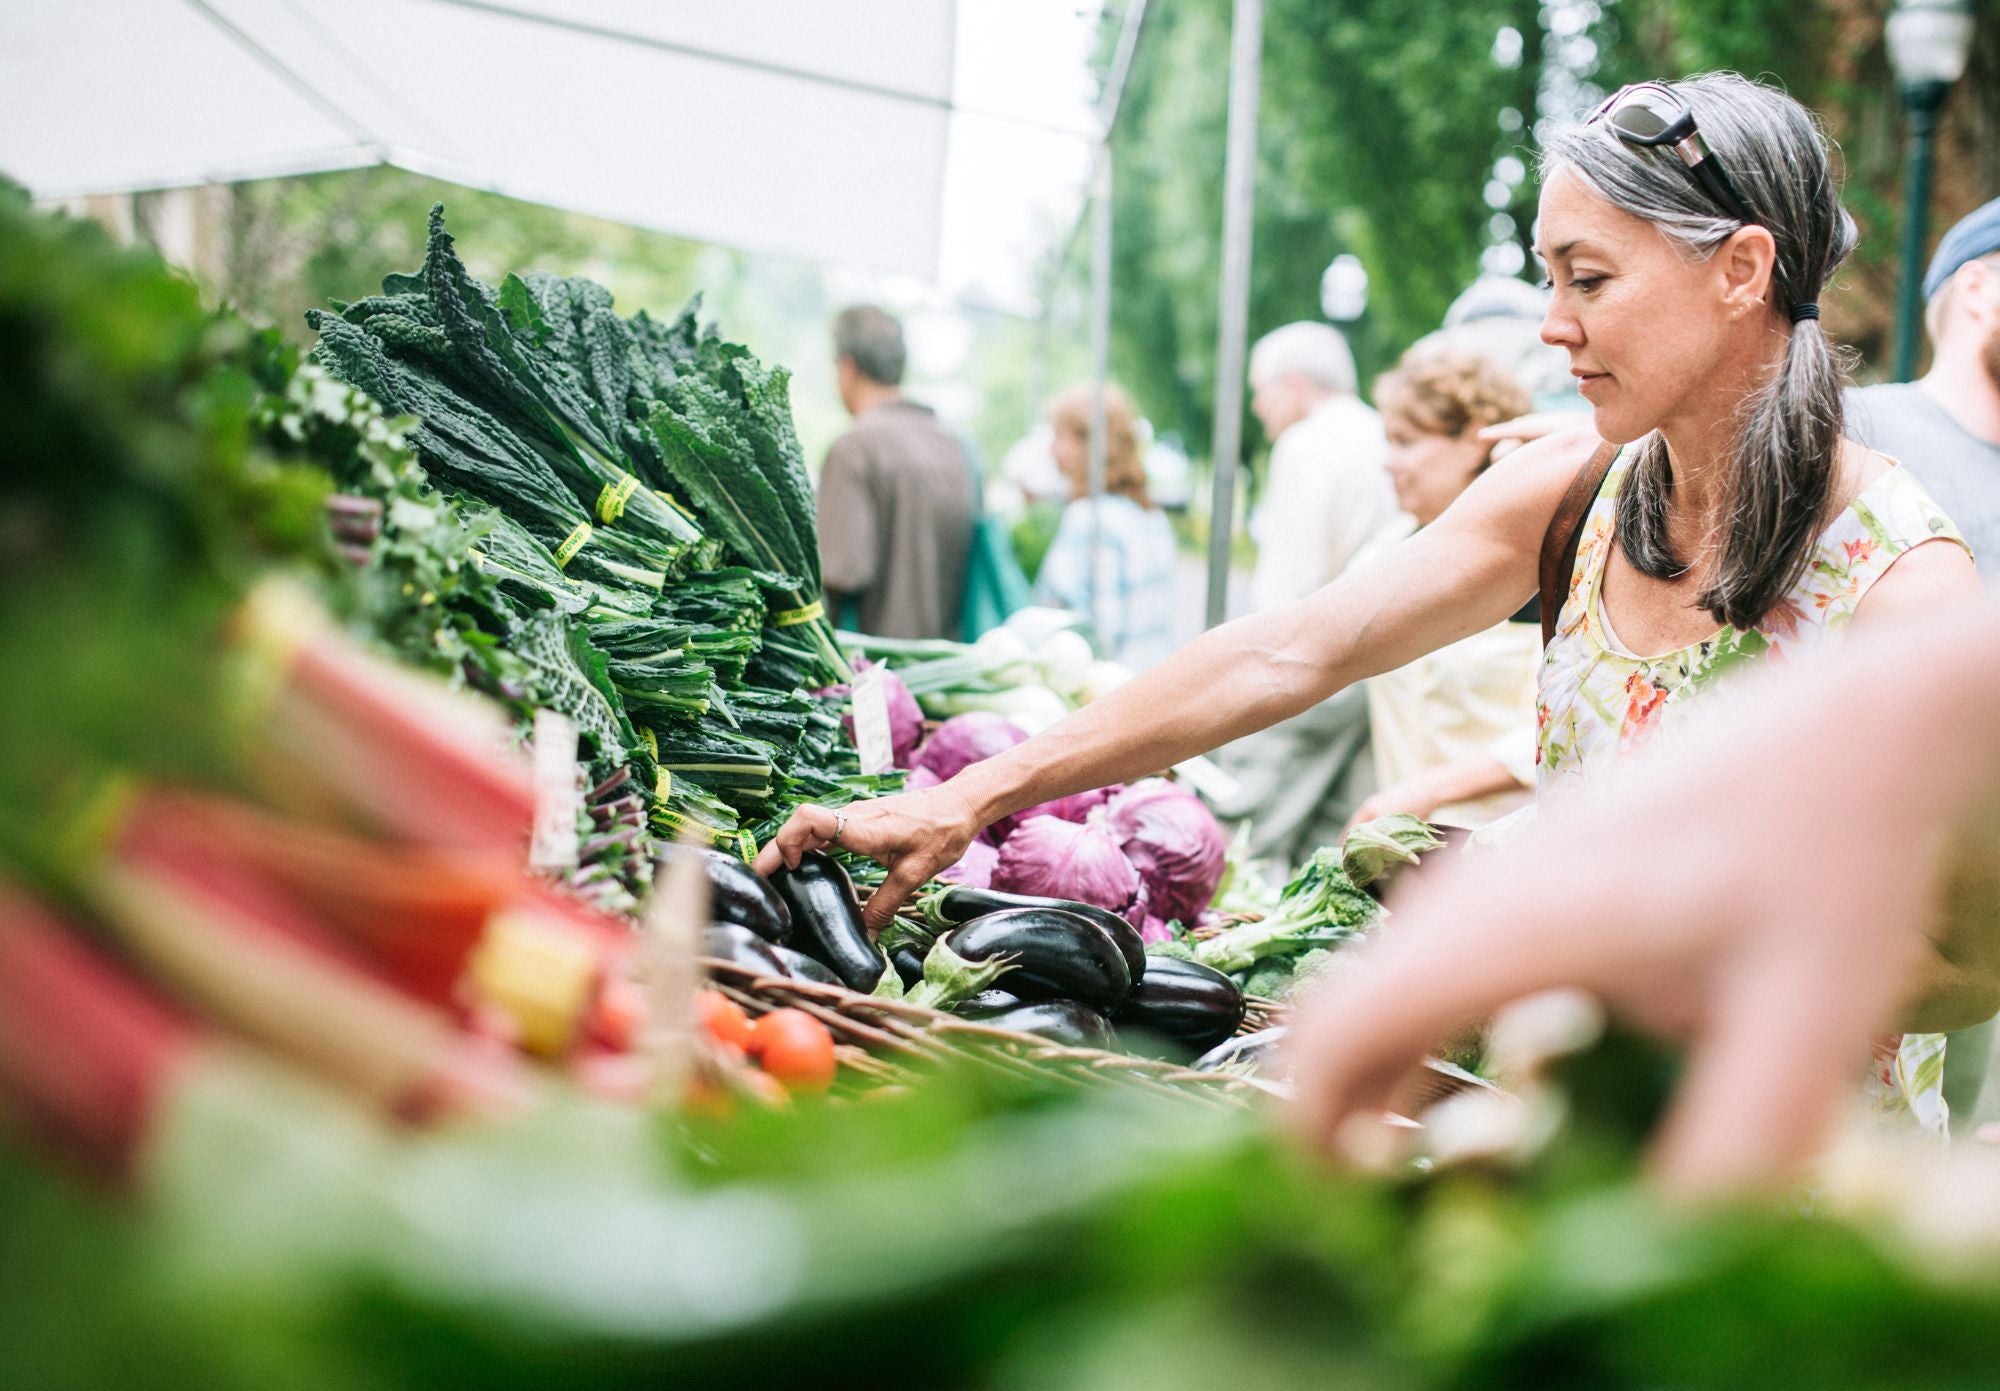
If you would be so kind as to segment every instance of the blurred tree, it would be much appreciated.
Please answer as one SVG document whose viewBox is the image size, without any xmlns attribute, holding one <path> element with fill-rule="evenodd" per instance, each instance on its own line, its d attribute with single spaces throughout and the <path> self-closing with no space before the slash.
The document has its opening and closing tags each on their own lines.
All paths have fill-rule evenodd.
<svg viewBox="0 0 2000 1391">
<path fill-rule="evenodd" d="M 1493 187 L 1495 159 L 1511 153 L 1533 171 L 1533 126 L 1538 116 L 1575 117 L 1563 90 L 1545 81 L 1544 55 L 1581 40 L 1580 78 L 1607 90 L 1625 81 L 1729 68 L 1774 80 L 1819 112 L 1846 155 L 1848 202 L 1863 230 L 1862 246 L 1828 302 L 1829 325 L 1874 364 L 1885 359 L 1896 270 L 1905 125 L 1887 63 L 1882 31 L 1887 0 L 1280 0 L 1267 0 L 1250 330 L 1254 337 L 1292 318 L 1319 318 L 1319 276 L 1335 254 L 1353 252 L 1370 273 L 1369 310 L 1348 329 L 1366 385 L 1407 343 L 1436 326 L 1452 297 L 1478 273 L 1481 253 L 1512 220 L 1511 238 L 1527 248 L 1534 219 L 1535 179 Z M 1152 7 L 1115 136 L 1114 374 L 1130 386 L 1143 412 L 1202 450 L 1210 438 L 1230 0 L 1178 0 Z M 1971 67 L 1946 104 L 1940 140 L 1934 232 L 2000 190 L 2000 0 L 1973 0 L 1977 33 Z M 1072 284 L 1084 278 L 1080 238 L 1065 269 Z"/>
<path fill-rule="evenodd" d="M 1411 339 L 1436 326 L 1451 298 L 1475 276 L 1493 214 L 1511 211 L 1526 232 L 1526 207 L 1489 207 L 1482 197 L 1496 158 L 1521 140 L 1498 123 L 1503 108 L 1532 112 L 1540 34 L 1533 0 L 1271 0 L 1267 13 L 1250 319 L 1251 338 L 1292 319 L 1320 317 L 1320 275 L 1337 253 L 1357 254 L 1370 275 L 1369 310 L 1348 331 L 1366 384 Z M 1185 0 L 1152 12 L 1114 138 L 1116 216 L 1114 369 L 1157 423 L 1202 447 L 1210 436 L 1229 22 L 1229 0 Z M 1511 63 L 1496 58 L 1496 35 L 1512 25 L 1524 43 Z"/>
<path fill-rule="evenodd" d="M 1846 173 L 1844 197 L 1862 232 L 1856 254 L 1827 301 L 1828 327 L 1864 355 L 1864 374 L 1886 370 L 1897 273 L 1907 127 L 1887 58 L 1883 31 L 1890 0 L 1622 0 L 1599 21 L 1606 87 L 1644 77 L 1725 69 L 1766 76 L 1819 113 L 1842 149 Z M 1968 71 L 1948 97 L 1940 125 L 1932 227 L 1933 240 L 1963 213 L 2000 193 L 2000 0 L 1973 0 L 1976 38 Z"/>
<path fill-rule="evenodd" d="M 535 267 L 591 275 L 628 303 L 675 308 L 696 289 L 701 244 L 446 183 L 386 166 L 232 185 L 221 202 L 203 205 L 223 221 L 219 252 L 201 267 L 206 289 L 296 338 L 304 336 L 303 311 L 334 298 L 350 299 L 374 291 L 385 272 L 411 270 L 422 258 L 427 211 L 433 202 L 445 202 L 454 234 L 475 273 L 491 278 L 509 270 Z M 142 235 L 147 231 L 146 198 L 141 196 L 136 223 Z"/>
</svg>

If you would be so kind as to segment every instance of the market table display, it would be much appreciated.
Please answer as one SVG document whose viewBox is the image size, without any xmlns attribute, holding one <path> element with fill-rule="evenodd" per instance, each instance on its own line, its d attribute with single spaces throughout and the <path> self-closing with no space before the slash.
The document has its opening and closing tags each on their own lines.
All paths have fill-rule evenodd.
<svg viewBox="0 0 2000 1391">
<path fill-rule="evenodd" d="M 739 863 L 751 840 L 803 799 L 830 805 L 911 779 L 946 778 L 1112 678 L 1059 629 L 919 652 L 835 636 L 816 609 L 810 518 L 780 372 L 680 318 L 620 317 L 589 283 L 532 275 L 473 282 L 436 219 L 424 268 L 317 319 L 320 363 L 222 312 L 152 260 L 0 196 L 0 402 L 22 465 L 0 475 L 0 1026 L 0 1363 L 20 1386 L 797 1384 L 1174 1387 L 1244 1376 L 1269 1386 L 1762 1385 L 1776 1338 L 1810 1385 L 1943 1385 L 2000 1355 L 2000 1305 L 1977 1221 L 1951 1232 L 1969 1264 L 1916 1272 L 1915 1186 L 1853 1183 L 1902 1227 L 1759 1212 L 1663 1213 L 1633 1181 L 1633 1150 L 1660 1097 L 1659 1060 L 1611 1046 L 1547 1078 L 1571 1099 L 1565 1143 L 1511 1163 L 1336 1180 L 1273 1143 L 1257 1113 L 1269 1089 L 1252 1039 L 1280 1020 L 1282 995 L 1383 919 L 1368 884 L 1429 846 L 1421 824 L 1369 827 L 1275 888 L 1229 849 L 1184 788 L 1153 778 L 1019 816 L 920 898 L 878 943 L 855 930 L 851 860 L 767 887 Z M 1475 1117 L 1494 1093 L 1453 1075 Z M 1926 1359 L 1898 1362 L 1917 1321 Z"/>
</svg>

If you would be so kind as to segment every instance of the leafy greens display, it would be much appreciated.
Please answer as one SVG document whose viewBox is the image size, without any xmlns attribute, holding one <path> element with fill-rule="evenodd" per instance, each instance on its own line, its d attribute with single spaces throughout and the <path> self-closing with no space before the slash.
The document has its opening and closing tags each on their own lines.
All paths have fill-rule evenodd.
<svg viewBox="0 0 2000 1391">
<path fill-rule="evenodd" d="M 351 559 L 391 570 L 364 622 L 423 665 L 451 668 L 486 692 L 560 710 L 578 723 L 592 782 L 627 774 L 657 830 L 747 849 L 803 800 L 841 803 L 892 785 L 862 775 L 830 689 L 852 676 L 822 608 L 813 497 L 789 411 L 788 374 L 698 326 L 698 299 L 670 322 L 615 313 L 609 292 L 589 279 L 508 274 L 495 289 L 472 277 L 459 257 L 439 206 L 431 211 L 426 257 L 418 272 L 387 277 L 380 294 L 310 313 L 316 364 L 395 415 L 408 416 L 416 461 L 339 476 L 341 486 L 385 504 L 379 529 Z M 451 589 L 396 568 L 419 552 L 431 555 L 414 568 L 449 574 Z M 411 614 L 435 605 L 457 615 L 443 625 Z"/>
</svg>

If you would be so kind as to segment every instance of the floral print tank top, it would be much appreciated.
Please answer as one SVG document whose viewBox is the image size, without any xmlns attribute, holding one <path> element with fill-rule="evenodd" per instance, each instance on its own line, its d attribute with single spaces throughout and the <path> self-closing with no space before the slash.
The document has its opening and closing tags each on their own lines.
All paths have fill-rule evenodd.
<svg viewBox="0 0 2000 1391">
<path fill-rule="evenodd" d="M 1614 463 L 1588 515 L 1554 638 L 1543 656 L 1537 704 L 1537 790 L 1543 796 L 1618 757 L 1670 722 L 1682 704 L 1732 669 L 1834 641 L 1851 621 L 1863 597 L 1899 556 L 1919 544 L 1939 537 L 1967 546 L 1961 534 L 1907 469 L 1894 465 L 1868 484 L 1822 533 L 1804 575 L 1761 625 L 1751 631 L 1724 627 L 1712 637 L 1665 654 L 1641 658 L 1621 644 L 1603 612 L 1602 584 L 1615 539 L 1615 506 L 1635 453 L 1629 446 Z M 1907 1034 L 1880 1039 L 1868 1096 L 1887 1115 L 1905 1114 L 1924 1130 L 1943 1134 L 1948 1120 L 1942 1097 L 1944 1036 Z"/>
</svg>

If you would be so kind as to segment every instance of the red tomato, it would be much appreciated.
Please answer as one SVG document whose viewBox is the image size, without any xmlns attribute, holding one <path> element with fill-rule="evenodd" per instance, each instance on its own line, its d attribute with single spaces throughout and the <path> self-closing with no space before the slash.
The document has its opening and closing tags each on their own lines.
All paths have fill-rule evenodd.
<svg viewBox="0 0 2000 1391">
<path fill-rule="evenodd" d="M 609 976 L 604 981 L 586 1023 L 587 1030 L 595 1039 L 614 1050 L 628 1050 L 633 1047 L 646 1012 L 646 1002 L 643 992 L 635 982 L 619 976 Z"/>
<path fill-rule="evenodd" d="M 763 1016 L 753 1027 L 750 1051 L 766 1071 L 796 1090 L 823 1090 L 832 1084 L 837 1068 L 834 1041 L 826 1026 L 805 1011 L 786 1007 Z"/>
<path fill-rule="evenodd" d="M 748 1015 L 735 1003 L 718 991 L 704 990 L 696 995 L 696 1017 L 700 1026 L 713 1039 L 746 1051 L 752 1047 L 753 1027 Z"/>
</svg>

